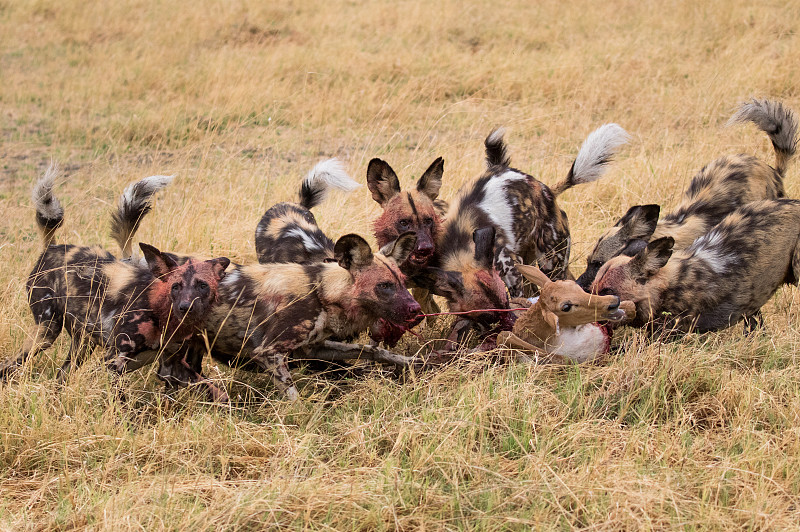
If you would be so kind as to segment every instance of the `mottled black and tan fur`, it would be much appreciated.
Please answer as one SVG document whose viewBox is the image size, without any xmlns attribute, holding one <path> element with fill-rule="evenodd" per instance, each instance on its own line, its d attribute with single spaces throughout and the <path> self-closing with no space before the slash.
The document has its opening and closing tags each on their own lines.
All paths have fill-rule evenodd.
<svg viewBox="0 0 800 532">
<path fill-rule="evenodd" d="M 294 351 L 310 348 L 331 337 L 345 338 L 358 335 L 380 319 L 405 327 L 412 327 L 420 321 L 420 307 L 406 289 L 403 275 L 397 266 L 413 251 L 416 236 L 412 233 L 406 233 L 374 255 L 364 238 L 352 234 L 341 237 L 334 246 L 335 262 L 254 264 L 234 267 L 220 284 L 219 303 L 211 313 L 207 323 L 212 357 L 235 366 L 256 367 L 271 374 L 276 387 L 292 400 L 297 399 L 298 394 L 286 364 L 288 356 Z"/>
<path fill-rule="evenodd" d="M 620 256 L 614 257 L 601 267 L 592 287 L 593 292 L 602 295 L 614 295 L 636 303 L 636 317 L 631 323 L 634 327 L 654 323 L 671 329 L 705 331 L 723 329 L 743 320 L 751 328 L 759 318 L 759 310 L 772 296 L 779 287 L 785 284 L 796 284 L 800 278 L 800 201 L 785 199 L 753 201 L 736 210 L 685 249 L 673 251 L 673 238 L 665 237 L 653 240 L 632 257 Z"/>
<path fill-rule="evenodd" d="M 493 131 L 485 141 L 488 168 L 481 177 L 462 187 L 456 199 L 451 203 L 438 237 L 435 253 L 428 272 L 429 289 L 447 298 L 451 309 L 467 310 L 508 307 L 508 290 L 514 298 L 523 295 L 522 278 L 513 266 L 518 263 L 537 264 L 552 279 L 570 278 L 568 268 L 570 237 L 567 216 L 557 205 L 556 196 L 575 185 L 600 179 L 617 148 L 627 141 L 628 134 L 617 124 L 607 124 L 596 130 L 586 139 L 565 180 L 552 189 L 526 173 L 510 168 L 502 129 Z M 481 231 L 490 228 L 491 232 Z"/>
<path fill-rule="evenodd" d="M 675 250 L 684 249 L 736 209 L 750 202 L 765 199 L 785 198 L 784 177 L 789 163 L 797 149 L 797 120 L 791 111 L 779 102 L 764 100 L 753 100 L 741 106 L 728 123 L 753 122 L 767 134 L 774 148 L 776 159 L 774 168 L 755 157 L 744 154 L 723 156 L 711 162 L 695 175 L 677 207 L 659 220 L 659 205 L 635 205 L 612 227 L 603 234 L 587 259 L 587 269 L 577 280 L 584 290 L 590 286 L 600 267 L 611 258 L 620 254 L 631 255 L 642 249 L 649 241 L 668 236 L 673 237 Z"/>
<path fill-rule="evenodd" d="M 33 199 L 36 209 L 36 220 L 45 248 L 35 264 L 26 284 L 30 308 L 36 325 L 28 334 L 19 353 L 0 367 L 0 377 L 6 378 L 30 356 L 50 347 L 64 328 L 73 339 L 62 373 L 82 360 L 91 346 L 101 346 L 108 351 L 109 358 L 144 356 L 157 352 L 164 344 L 182 342 L 194 334 L 216 300 L 216 287 L 229 261 L 225 257 L 206 261 L 188 260 L 181 266 L 152 246 L 140 244 L 147 266 L 143 267 L 137 263 L 119 260 L 110 253 L 98 247 L 86 247 L 55 243 L 55 232 L 63 224 L 64 210 L 51 192 L 57 170 L 52 166 L 34 187 Z"/>
<path fill-rule="evenodd" d="M 322 262 L 326 259 L 333 259 L 334 242 L 323 233 L 310 210 L 324 200 L 330 188 L 335 188 L 348 192 L 362 186 L 350 178 L 337 159 L 331 159 L 319 163 L 312 169 L 302 182 L 297 203 L 284 202 L 274 205 L 265 212 L 257 226 L 255 233 L 255 245 L 259 263 L 281 263 L 285 262 L 304 263 Z"/>
</svg>

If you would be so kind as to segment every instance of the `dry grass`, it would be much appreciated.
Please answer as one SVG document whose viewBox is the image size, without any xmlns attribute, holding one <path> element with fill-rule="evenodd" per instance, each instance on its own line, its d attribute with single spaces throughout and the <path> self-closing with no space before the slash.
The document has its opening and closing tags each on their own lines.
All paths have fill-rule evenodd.
<svg viewBox="0 0 800 532">
<path fill-rule="evenodd" d="M 178 173 L 139 235 L 162 248 L 255 260 L 251 233 L 268 205 L 293 197 L 299 178 L 322 157 L 341 156 L 356 179 L 362 180 L 370 157 L 386 158 L 409 184 L 437 155 L 445 157 L 445 199 L 482 167 L 482 139 L 495 125 L 507 125 L 514 164 L 552 184 L 564 175 L 583 138 L 602 122 L 619 121 L 635 138 L 603 181 L 565 193 L 561 201 L 572 222 L 576 271 L 595 237 L 631 204 L 657 201 L 669 208 L 698 167 L 721 154 L 742 151 L 772 159 L 771 147 L 753 127 L 722 128 L 736 104 L 749 96 L 778 98 L 800 112 L 800 4 L 792 2 L 513 2 L 490 6 L 482 2 L 274 2 L 0 1 L 0 100 L 1 124 L 0 225 L 0 352 L 7 357 L 19 346 L 30 319 L 23 284 L 39 247 L 28 197 L 33 180 L 53 157 L 65 164 L 68 176 L 58 187 L 68 216 L 61 238 L 74 243 L 110 245 L 108 207 L 127 182 L 154 173 Z M 152 374 L 132 375 L 126 382 L 127 399 L 120 402 L 100 364 L 87 364 L 60 390 L 51 379 L 66 350 L 63 341 L 31 365 L 20 381 L 0 388 L 0 525 L 8 530 L 77 529 L 259 529 L 265 526 L 317 529 L 505 529 L 548 528 L 651 529 L 797 529 L 800 517 L 800 379 L 797 290 L 787 287 L 766 306 L 767 332 L 745 341 L 739 329 L 667 343 L 649 343 L 630 330 L 618 339 L 619 354 L 605 365 L 568 369 L 511 367 L 480 359 L 401 383 L 378 375 L 339 381 L 298 373 L 304 399 L 298 406 L 281 402 L 263 376 L 212 369 L 238 399 L 233 408 L 210 407 L 188 392 L 168 402 Z M 333 235 L 353 230 L 366 235 L 377 208 L 364 190 L 337 197 L 318 210 L 322 227 Z M 787 184 L 791 196 L 800 197 L 800 172 L 793 166 Z"/>
</svg>

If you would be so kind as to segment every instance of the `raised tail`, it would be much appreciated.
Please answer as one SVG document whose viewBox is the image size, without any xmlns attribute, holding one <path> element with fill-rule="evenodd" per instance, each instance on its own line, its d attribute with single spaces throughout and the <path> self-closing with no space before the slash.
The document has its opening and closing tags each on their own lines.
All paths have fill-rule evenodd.
<svg viewBox="0 0 800 532">
<path fill-rule="evenodd" d="M 58 167 L 56 163 L 51 163 L 44 175 L 39 178 L 34 186 L 32 193 L 32 199 L 36 212 L 36 223 L 42 239 L 44 249 L 55 242 L 55 232 L 62 225 L 64 217 L 64 211 L 59 201 L 53 194 L 53 188 L 55 180 L 58 174 Z"/>
<path fill-rule="evenodd" d="M 319 162 L 307 175 L 304 179 L 301 186 L 298 203 L 305 208 L 309 210 L 318 205 L 326 198 L 328 191 L 331 187 L 350 192 L 362 186 L 362 185 L 354 181 L 347 173 L 339 160 L 334 158 Z"/>
<path fill-rule="evenodd" d="M 138 230 L 141 220 L 151 210 L 153 197 L 155 193 L 167 186 L 173 180 L 174 176 L 155 175 L 144 178 L 127 186 L 120 197 L 116 211 L 112 211 L 111 230 L 111 236 L 117 243 L 122 251 L 123 258 L 127 259 L 131 257 L 133 237 Z"/>
<path fill-rule="evenodd" d="M 607 164 L 612 161 L 617 149 L 629 141 L 630 136 L 620 125 L 613 123 L 609 123 L 598 128 L 589 135 L 584 142 L 565 180 L 550 189 L 557 196 L 566 190 L 576 185 L 595 181 L 602 177 L 605 172 Z"/>
<path fill-rule="evenodd" d="M 778 101 L 752 99 L 751 101 L 744 103 L 730 119 L 727 125 L 750 121 L 767 134 L 773 146 L 776 157 L 776 170 L 783 177 L 791 158 L 795 155 L 798 141 L 797 136 L 798 122 L 792 111 Z"/>
<path fill-rule="evenodd" d="M 507 146 L 504 140 L 505 128 L 500 127 L 492 131 L 487 137 L 484 142 L 486 154 L 486 162 L 488 167 L 496 166 L 507 167 L 511 164 L 507 151 Z"/>
</svg>

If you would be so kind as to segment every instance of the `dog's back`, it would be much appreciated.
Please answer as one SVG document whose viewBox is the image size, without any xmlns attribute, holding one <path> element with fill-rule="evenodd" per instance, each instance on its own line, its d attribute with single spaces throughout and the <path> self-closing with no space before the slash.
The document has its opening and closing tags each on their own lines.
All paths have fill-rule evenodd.
<svg viewBox="0 0 800 532">
<path fill-rule="evenodd" d="M 793 113 L 779 102 L 764 100 L 752 100 L 739 108 L 728 123 L 753 122 L 767 135 L 773 146 L 776 159 L 775 168 L 753 156 L 744 154 L 722 156 L 701 169 L 692 179 L 678 206 L 658 221 L 658 209 L 656 205 L 637 206 L 630 209 L 620 221 L 604 233 L 587 259 L 587 269 L 577 280 L 583 288 L 588 288 L 601 266 L 611 258 L 622 253 L 637 240 L 647 241 L 669 236 L 673 238 L 675 250 L 684 249 L 738 208 L 751 202 L 766 199 L 779 199 L 785 197 L 784 178 L 789 163 L 796 153 L 798 124 Z"/>
<path fill-rule="evenodd" d="M 320 204 L 325 198 L 330 188 L 349 191 L 361 186 L 349 177 L 339 162 L 335 158 L 317 164 L 302 181 L 297 203 L 284 202 L 276 204 L 265 212 L 258 224 L 255 233 L 255 245 L 259 263 L 281 263 L 290 262 L 306 264 L 332 259 L 334 243 L 319 227 L 310 209 Z"/>
</svg>

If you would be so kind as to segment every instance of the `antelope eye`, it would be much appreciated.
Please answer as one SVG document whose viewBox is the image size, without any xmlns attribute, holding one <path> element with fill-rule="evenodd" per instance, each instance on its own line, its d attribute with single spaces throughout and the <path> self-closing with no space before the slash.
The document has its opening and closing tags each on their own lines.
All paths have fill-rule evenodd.
<svg viewBox="0 0 800 532">
<path fill-rule="evenodd" d="M 602 288 L 604 289 L 600 290 L 599 295 L 602 296 L 615 295 L 613 290 L 610 288 Z"/>
<path fill-rule="evenodd" d="M 574 305 L 570 303 L 564 303 L 563 305 L 562 303 L 561 310 L 563 312 L 569 312 L 572 308 Z"/>
</svg>

